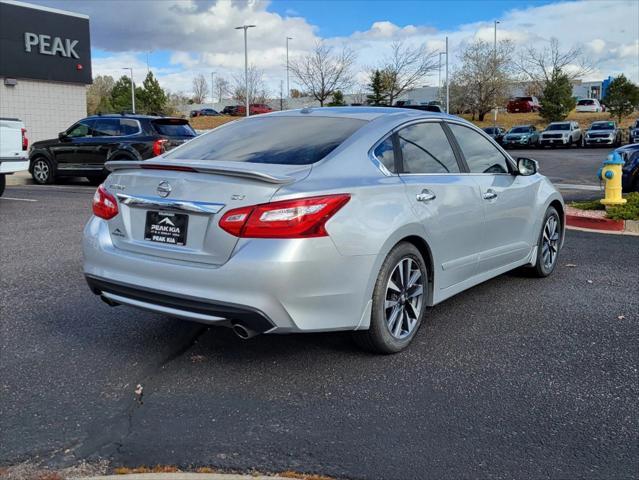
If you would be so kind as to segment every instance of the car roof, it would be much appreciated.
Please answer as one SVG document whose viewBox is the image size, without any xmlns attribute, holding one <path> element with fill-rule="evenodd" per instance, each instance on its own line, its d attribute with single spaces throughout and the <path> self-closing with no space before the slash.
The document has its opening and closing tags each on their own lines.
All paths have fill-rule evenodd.
<svg viewBox="0 0 639 480">
<path fill-rule="evenodd" d="M 597 124 L 614 124 L 615 122 L 611 120 L 603 120 L 599 121 L 594 121 L 593 120 L 592 125 Z"/>
<path fill-rule="evenodd" d="M 521 125 L 515 125 L 512 127 L 510 128 L 516 128 L 527 127 L 529 128 L 533 126 L 532 124 L 523 124 Z"/>
<path fill-rule="evenodd" d="M 362 106 L 360 107 L 310 107 L 299 109 L 273 112 L 268 114 L 270 116 L 294 116 L 333 117 L 337 117 L 357 119 L 369 121 L 382 117 L 393 117 L 394 119 L 431 118 L 460 118 L 443 113 L 396 107 L 374 107 Z"/>
</svg>

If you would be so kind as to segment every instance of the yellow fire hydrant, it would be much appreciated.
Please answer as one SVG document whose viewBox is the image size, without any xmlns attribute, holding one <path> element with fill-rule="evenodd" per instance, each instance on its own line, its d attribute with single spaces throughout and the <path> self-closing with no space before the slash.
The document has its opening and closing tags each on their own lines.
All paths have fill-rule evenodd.
<svg viewBox="0 0 639 480">
<path fill-rule="evenodd" d="M 599 201 L 604 205 L 608 206 L 625 204 L 628 201 L 622 197 L 622 168 L 624 162 L 619 153 L 613 152 L 603 163 L 599 176 L 604 182 L 605 188 L 605 197 Z"/>
</svg>

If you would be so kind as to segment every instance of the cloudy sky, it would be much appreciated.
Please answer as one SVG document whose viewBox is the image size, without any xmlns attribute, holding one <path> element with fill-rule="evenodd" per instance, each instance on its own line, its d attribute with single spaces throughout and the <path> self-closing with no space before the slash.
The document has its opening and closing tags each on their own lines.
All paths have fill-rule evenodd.
<svg viewBox="0 0 639 480">
<path fill-rule="evenodd" d="M 467 0 L 432 1 L 368 0 L 364 1 L 336 0 L 58 0 L 30 0 L 31 2 L 90 15 L 94 74 L 123 75 L 122 67 L 133 66 L 137 83 L 147 72 L 147 61 L 162 85 L 172 91 L 190 92 L 193 77 L 202 72 L 210 79 L 211 71 L 228 79 L 243 73 L 243 35 L 233 27 L 244 24 L 256 24 L 256 28 L 249 30 L 249 61 L 264 71 L 271 91 L 278 94 L 280 81 L 285 79 L 285 37 L 290 36 L 290 57 L 303 55 L 320 39 L 334 45 L 347 45 L 356 51 L 358 78 L 365 84 L 366 70 L 380 61 L 393 41 L 400 39 L 412 44 L 426 44 L 429 49 L 443 50 L 445 36 L 449 37 L 452 64 L 456 62 L 461 45 L 476 38 L 493 41 L 493 20 L 498 20 L 498 39 L 511 39 L 518 48 L 531 44 L 542 45 L 555 36 L 563 47 L 579 46 L 595 67 L 588 79 L 598 80 L 621 73 L 639 83 L 639 0 L 518 1 L 500 0 L 475 1 Z M 437 73 L 423 83 L 437 85 Z"/>
</svg>

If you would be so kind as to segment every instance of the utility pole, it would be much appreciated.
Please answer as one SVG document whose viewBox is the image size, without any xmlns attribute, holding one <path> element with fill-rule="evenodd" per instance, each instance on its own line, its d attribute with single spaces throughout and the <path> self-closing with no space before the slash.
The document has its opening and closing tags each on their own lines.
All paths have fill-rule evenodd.
<svg viewBox="0 0 639 480">
<path fill-rule="evenodd" d="M 449 61 L 449 55 L 448 36 L 446 36 L 445 48 L 446 52 L 445 78 L 446 84 L 446 112 L 448 115 L 449 111 L 449 102 L 450 98 L 449 85 L 449 77 L 448 73 Z"/>
<path fill-rule="evenodd" d="M 211 89 L 212 107 L 215 102 L 215 88 L 214 77 L 215 71 L 212 71 L 211 74 Z"/>
<path fill-rule="evenodd" d="M 498 109 L 497 100 L 497 91 L 495 87 L 496 80 L 497 60 L 497 26 L 500 22 L 496 20 L 494 22 L 494 40 L 493 63 L 493 81 L 494 83 L 493 88 L 495 88 L 494 93 L 494 128 L 496 128 L 497 120 Z"/>
<path fill-rule="evenodd" d="M 293 37 L 288 37 L 287 35 L 286 40 L 286 70 L 287 92 L 287 98 L 290 98 L 290 92 L 289 73 L 289 40 L 293 40 Z"/>
<path fill-rule="evenodd" d="M 441 59 L 442 55 L 445 55 L 445 52 L 439 52 L 439 56 L 438 77 L 438 85 L 437 98 L 440 103 L 441 103 L 442 99 L 441 92 L 441 69 L 442 63 Z"/>
<path fill-rule="evenodd" d="M 283 80 L 280 80 L 280 111 L 284 110 L 283 109 Z"/>
<path fill-rule="evenodd" d="M 256 25 L 243 25 L 235 28 L 236 30 L 243 29 L 244 31 L 244 39 L 245 61 L 245 99 L 246 117 L 249 117 L 250 103 L 249 97 L 248 78 L 248 62 L 247 39 L 247 30 L 250 28 L 256 27 Z"/>
<path fill-rule="evenodd" d="M 122 69 L 131 71 L 130 72 L 131 86 L 131 90 L 132 110 L 132 114 L 136 114 L 135 103 L 135 88 L 133 78 L 133 71 L 132 67 L 125 67 Z"/>
</svg>

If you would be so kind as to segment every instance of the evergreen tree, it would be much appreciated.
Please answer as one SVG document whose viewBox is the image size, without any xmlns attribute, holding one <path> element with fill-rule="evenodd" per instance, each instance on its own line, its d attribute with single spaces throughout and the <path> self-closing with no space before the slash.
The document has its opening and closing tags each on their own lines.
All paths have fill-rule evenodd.
<svg viewBox="0 0 639 480">
<path fill-rule="evenodd" d="M 132 109 L 131 94 L 131 81 L 129 77 L 124 75 L 116 81 L 111 91 L 110 100 L 111 105 L 114 112 L 121 112 L 125 111 L 129 113 Z"/>
<path fill-rule="evenodd" d="M 549 122 L 561 121 L 565 119 L 571 111 L 575 108 L 576 102 L 572 94 L 572 85 L 568 75 L 564 73 L 559 69 L 555 69 L 550 78 L 544 87 L 541 102 L 540 116 Z"/>
<path fill-rule="evenodd" d="M 373 94 L 367 95 L 367 103 L 370 105 L 386 105 L 386 98 L 384 80 L 381 71 L 377 69 L 371 73 L 370 82 L 367 87 L 372 91 Z"/>
<path fill-rule="evenodd" d="M 630 115 L 639 104 L 639 87 L 628 80 L 622 73 L 610 83 L 606 92 L 603 102 L 612 117 L 617 119 L 619 123 L 622 119 Z"/>
<path fill-rule="evenodd" d="M 342 94 L 341 90 L 337 90 L 333 93 L 332 97 L 332 101 L 327 105 L 330 106 L 343 106 L 345 105 L 343 93 Z"/>
<path fill-rule="evenodd" d="M 136 95 L 139 99 L 141 104 L 139 109 L 151 114 L 161 114 L 165 113 L 167 106 L 167 96 L 152 72 L 149 72 L 144 81 L 141 89 L 136 89 Z"/>
</svg>

